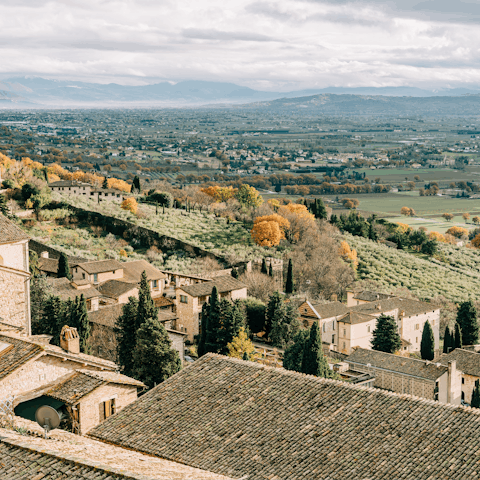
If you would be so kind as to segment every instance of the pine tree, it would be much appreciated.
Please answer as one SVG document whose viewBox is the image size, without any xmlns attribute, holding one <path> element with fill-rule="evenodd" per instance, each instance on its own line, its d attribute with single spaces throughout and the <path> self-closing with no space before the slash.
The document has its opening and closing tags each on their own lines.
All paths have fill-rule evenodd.
<svg viewBox="0 0 480 480">
<path fill-rule="evenodd" d="M 108 181 L 107 177 L 105 177 L 102 184 L 102 188 L 104 189 L 108 189 Z"/>
<path fill-rule="evenodd" d="M 62 302 L 60 298 L 56 296 L 51 296 L 46 301 L 43 310 L 43 316 L 41 322 L 42 334 L 52 335 L 52 344 L 59 345 L 61 328 L 64 326 L 65 314 L 65 302 Z"/>
<path fill-rule="evenodd" d="M 134 377 L 143 382 L 150 388 L 164 381 L 176 373 L 181 369 L 181 362 L 177 351 L 171 348 L 171 342 L 164 326 L 159 322 L 157 317 L 150 317 L 145 320 L 140 328 L 137 332 L 137 339 L 133 354 Z"/>
<path fill-rule="evenodd" d="M 79 299 L 77 296 L 78 301 L 76 306 L 77 314 L 77 323 L 76 327 L 79 335 L 80 343 L 80 348 L 81 352 L 86 354 L 90 353 L 89 343 L 90 333 L 90 325 L 89 321 L 86 301 L 82 293 Z"/>
<path fill-rule="evenodd" d="M 374 227 L 375 224 L 373 220 L 370 224 L 369 222 L 368 233 L 368 238 L 373 241 L 376 241 L 378 237 L 377 233 Z"/>
<path fill-rule="evenodd" d="M 422 359 L 432 361 L 435 355 L 435 351 L 434 336 L 432 328 L 428 320 L 424 324 L 421 341 L 420 349 L 421 357 Z"/>
<path fill-rule="evenodd" d="M 476 379 L 478 380 L 475 380 L 475 384 L 474 388 L 472 392 L 472 396 L 470 406 L 476 408 L 480 408 L 480 380 Z"/>
<path fill-rule="evenodd" d="M 7 203 L 6 197 L 2 194 L 0 194 L 0 214 L 3 214 L 5 217 L 10 218 L 11 218 L 10 210 L 9 209 Z"/>
<path fill-rule="evenodd" d="M 273 271 L 273 267 L 272 263 L 270 263 L 269 268 L 269 276 L 272 277 L 274 276 Z"/>
<path fill-rule="evenodd" d="M 138 305 L 136 325 L 136 329 L 138 330 L 147 318 L 158 318 L 158 308 L 155 306 L 151 296 L 150 287 L 147 277 L 146 273 L 144 270 L 141 275 L 141 278 L 139 290 L 139 300 Z"/>
<path fill-rule="evenodd" d="M 261 273 L 266 274 L 268 274 L 267 266 L 265 258 L 262 259 Z"/>
<path fill-rule="evenodd" d="M 451 334 L 449 326 L 447 325 L 445 329 L 444 338 L 443 349 L 443 353 L 449 353 L 451 349 Z"/>
<path fill-rule="evenodd" d="M 224 354 L 228 354 L 228 344 L 232 342 L 234 338 L 238 336 L 241 329 L 245 331 L 246 325 L 246 320 L 244 311 L 239 306 L 238 302 L 231 302 L 227 300 L 222 300 L 222 302 L 226 302 L 223 307 L 222 317 L 223 331 L 222 339 L 223 347 L 220 353 Z"/>
<path fill-rule="evenodd" d="M 315 210 L 314 214 L 316 218 L 321 219 L 327 219 L 328 215 L 327 210 L 322 199 L 318 197 L 315 201 Z"/>
<path fill-rule="evenodd" d="M 373 338 L 371 342 L 372 346 L 372 349 L 389 353 L 395 353 L 401 346 L 401 340 L 397 330 L 397 326 L 395 320 L 392 316 L 382 315 L 377 320 L 376 327 L 372 334 Z"/>
<path fill-rule="evenodd" d="M 286 304 L 282 302 L 280 309 L 278 309 L 272 323 L 272 328 L 270 334 L 270 338 L 274 346 L 283 348 L 289 345 L 293 340 L 300 328 L 300 324 L 298 318 L 298 309 L 291 303 Z"/>
<path fill-rule="evenodd" d="M 67 255 L 66 254 L 62 252 L 59 259 L 58 264 L 58 271 L 57 276 L 58 278 L 62 278 L 67 277 L 70 281 L 72 278 L 71 272 Z"/>
<path fill-rule="evenodd" d="M 265 318 L 266 318 L 265 328 L 266 338 L 269 338 L 273 326 L 274 320 L 283 306 L 283 300 L 280 295 L 279 291 L 275 291 L 269 298 L 269 301 L 267 305 Z"/>
<path fill-rule="evenodd" d="M 222 341 L 222 334 L 221 307 L 217 287 L 214 285 L 210 299 L 208 310 L 208 321 L 205 340 L 205 352 L 219 353 L 222 349 L 223 346 Z"/>
<path fill-rule="evenodd" d="M 137 330 L 136 326 L 138 305 L 138 300 L 134 297 L 130 297 L 128 303 L 125 304 L 122 309 L 122 314 L 117 320 L 114 330 L 117 343 L 117 362 L 123 369 L 122 373 L 129 376 L 133 375 L 133 354 L 136 343 L 136 334 Z"/>
<path fill-rule="evenodd" d="M 285 291 L 286 294 L 292 294 L 294 290 L 293 273 L 293 268 L 292 259 L 289 259 L 287 274 L 286 284 Z"/>
<path fill-rule="evenodd" d="M 283 367 L 286 369 L 295 371 L 302 372 L 302 366 L 303 354 L 306 345 L 309 339 L 310 333 L 310 329 L 305 329 L 299 331 L 295 336 L 292 344 L 285 349 L 283 361 Z"/>
<path fill-rule="evenodd" d="M 234 266 L 231 271 L 231 276 L 236 279 L 238 279 L 238 272 L 236 268 Z"/>
<path fill-rule="evenodd" d="M 201 330 L 198 343 L 197 349 L 198 357 L 203 356 L 206 352 L 205 346 L 206 338 L 206 334 L 208 327 L 209 307 L 209 303 L 204 303 L 202 307 L 201 318 Z"/>
<path fill-rule="evenodd" d="M 309 338 L 305 345 L 302 361 L 302 372 L 306 374 L 314 375 L 319 377 L 330 378 L 332 377 L 332 373 L 324 356 L 322 348 L 321 334 L 320 332 L 319 323 L 315 321 L 310 330 Z"/>
<path fill-rule="evenodd" d="M 132 185 L 131 191 L 132 193 L 135 191 L 139 193 L 141 192 L 141 187 L 140 180 L 138 176 L 135 176 L 133 180 Z"/>
<path fill-rule="evenodd" d="M 455 323 L 454 345 L 454 348 L 462 348 L 463 341 L 461 328 L 460 327 L 458 323 Z"/>
<path fill-rule="evenodd" d="M 458 310 L 456 320 L 460 327 L 462 334 L 462 340 L 464 345 L 473 345 L 477 344 L 479 335 L 479 328 L 477 318 L 477 313 L 475 305 L 472 301 L 466 301 L 461 304 Z"/>
</svg>

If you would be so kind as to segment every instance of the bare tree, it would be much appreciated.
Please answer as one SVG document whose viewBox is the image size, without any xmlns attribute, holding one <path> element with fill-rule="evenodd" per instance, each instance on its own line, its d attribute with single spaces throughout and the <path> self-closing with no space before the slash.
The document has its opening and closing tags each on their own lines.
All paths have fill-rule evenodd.
<svg viewBox="0 0 480 480">
<path fill-rule="evenodd" d="M 248 295 L 256 298 L 264 302 L 268 302 L 269 297 L 274 291 L 278 290 L 275 280 L 271 277 L 260 272 L 256 271 L 248 272 L 241 275 L 239 279 L 242 282 L 247 285 Z"/>
</svg>

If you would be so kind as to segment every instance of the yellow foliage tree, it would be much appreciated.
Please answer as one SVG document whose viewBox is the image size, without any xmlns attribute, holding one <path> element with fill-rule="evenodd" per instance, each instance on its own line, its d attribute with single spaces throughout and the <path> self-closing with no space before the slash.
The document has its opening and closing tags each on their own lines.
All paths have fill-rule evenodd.
<svg viewBox="0 0 480 480">
<path fill-rule="evenodd" d="M 261 246 L 268 247 L 277 246 L 282 238 L 284 238 L 284 235 L 276 221 L 261 221 L 255 223 L 251 231 L 251 235 L 253 239 L 257 244 Z"/>
<path fill-rule="evenodd" d="M 268 222 L 272 221 L 277 222 L 279 226 L 282 233 L 282 239 L 285 238 L 285 231 L 290 228 L 290 222 L 285 218 L 277 214 L 272 214 L 270 215 L 256 217 L 254 223 L 259 223 L 264 221 Z"/>
<path fill-rule="evenodd" d="M 445 233 L 453 236 L 456 238 L 460 238 L 468 235 L 468 230 L 464 228 L 456 226 L 452 226 L 454 227 L 450 227 Z"/>
<path fill-rule="evenodd" d="M 213 198 L 217 202 L 225 202 L 234 197 L 238 190 L 231 186 L 225 187 L 221 187 L 217 185 L 215 186 L 211 186 L 201 189 L 202 192 L 208 195 Z"/>
<path fill-rule="evenodd" d="M 279 215 L 287 219 L 290 223 L 290 227 L 284 230 L 288 240 L 292 242 L 298 242 L 304 233 L 315 227 L 315 219 L 314 215 L 310 213 L 305 205 L 292 203 L 287 205 L 281 206 L 278 210 Z"/>
<path fill-rule="evenodd" d="M 358 265 L 357 252 L 355 249 L 351 249 L 349 245 L 346 241 L 342 241 L 340 246 L 339 249 L 339 253 L 342 258 L 346 261 L 352 263 L 352 264 L 355 270 L 356 269 Z"/>
<path fill-rule="evenodd" d="M 228 352 L 228 356 L 235 358 L 242 359 L 246 356 L 249 360 L 253 360 L 255 357 L 255 350 L 254 346 L 252 342 L 248 337 L 243 327 L 241 327 L 239 331 L 238 336 L 234 337 L 231 342 L 227 344 Z"/>
<path fill-rule="evenodd" d="M 435 240 L 439 242 L 446 243 L 446 240 L 444 235 L 438 232 L 434 231 L 433 231 L 429 233 L 429 239 L 431 240 Z"/>
<path fill-rule="evenodd" d="M 130 192 L 131 188 L 131 187 L 128 183 L 123 180 L 115 178 L 108 178 L 107 181 L 108 188 L 116 189 L 120 191 L 129 192 Z"/>
<path fill-rule="evenodd" d="M 280 206 L 280 203 L 278 199 L 269 199 L 267 202 L 273 209 L 276 212 Z"/>
<path fill-rule="evenodd" d="M 138 205 L 136 199 L 132 197 L 131 197 L 124 199 L 121 205 L 121 208 L 134 214 L 136 214 L 138 209 Z"/>
<path fill-rule="evenodd" d="M 402 222 L 397 222 L 397 230 L 403 233 L 405 233 L 409 230 L 412 228 L 407 224 L 401 223 Z"/>
<path fill-rule="evenodd" d="M 471 245 L 475 247 L 476 248 L 480 248 L 480 234 L 477 234 L 473 240 L 471 241 Z"/>
</svg>

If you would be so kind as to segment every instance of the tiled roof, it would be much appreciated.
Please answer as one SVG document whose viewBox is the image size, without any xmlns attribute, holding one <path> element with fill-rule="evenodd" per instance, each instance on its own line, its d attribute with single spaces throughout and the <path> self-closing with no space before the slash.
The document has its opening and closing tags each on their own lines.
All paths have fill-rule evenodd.
<svg viewBox="0 0 480 480">
<path fill-rule="evenodd" d="M 215 279 L 215 280 L 203 283 L 200 283 L 188 286 L 178 287 L 181 290 L 194 297 L 197 297 L 211 295 L 213 286 L 216 286 L 219 293 L 223 293 L 228 292 L 235 290 L 246 288 L 246 285 L 240 281 L 230 276 L 223 276 Z"/>
<path fill-rule="evenodd" d="M 115 371 L 118 367 L 114 362 L 100 358 L 95 356 L 82 353 L 76 354 L 67 352 L 60 347 L 53 345 L 50 344 L 46 345 L 42 345 L 47 354 L 71 360 L 71 361 L 102 368 Z"/>
<path fill-rule="evenodd" d="M 76 372 L 63 381 L 57 384 L 43 394 L 50 397 L 51 397 L 70 405 L 76 404 L 81 398 L 95 390 L 97 388 L 105 383 L 102 379 Z"/>
<path fill-rule="evenodd" d="M 311 376 L 217 355 L 208 354 L 147 393 L 89 432 L 91 436 L 135 450 L 237 478 L 299 480 L 310 479 L 351 480 L 383 480 L 387 479 L 430 480 L 471 479 L 480 477 L 480 458 L 478 454 L 478 432 L 480 428 L 480 410 L 447 404 Z"/>
<path fill-rule="evenodd" d="M 349 312 L 338 319 L 339 322 L 341 322 L 354 325 L 355 324 L 359 324 L 363 323 L 368 322 L 377 318 L 371 315 L 363 314 L 361 313 Z"/>
<path fill-rule="evenodd" d="M 105 466 L 85 460 L 50 452 L 7 438 L 0 437 L 0 478 L 7 480 L 112 480 L 117 479 L 148 480 L 148 477 L 137 475 L 133 476 L 123 474 L 120 470 Z"/>
<path fill-rule="evenodd" d="M 392 298 L 395 296 L 391 295 L 380 293 L 369 291 L 363 291 L 356 294 L 352 297 L 356 300 L 358 300 L 370 302 Z"/>
<path fill-rule="evenodd" d="M 138 289 L 138 285 L 134 283 L 128 283 L 124 281 L 118 280 L 109 280 L 99 286 L 98 289 L 101 293 L 103 295 L 107 297 L 113 298 L 117 298 L 126 293 L 134 289 Z"/>
<path fill-rule="evenodd" d="M 84 187 L 82 186 L 89 187 L 93 187 L 90 184 L 81 182 L 64 180 L 60 180 L 60 181 L 49 183 L 49 187 L 80 187 L 78 186 Z"/>
<path fill-rule="evenodd" d="M 172 300 L 166 297 L 160 296 L 156 297 L 153 297 L 153 299 L 155 306 L 160 308 L 165 307 L 173 307 L 175 304 Z"/>
<path fill-rule="evenodd" d="M 348 309 L 343 303 L 335 301 L 337 302 L 332 302 L 325 304 L 311 304 L 315 310 L 319 315 L 321 319 L 330 318 L 336 316 L 341 315 L 349 311 Z"/>
<path fill-rule="evenodd" d="M 345 362 L 363 365 L 369 364 L 373 367 L 414 376 L 430 380 L 435 380 L 448 371 L 448 368 L 442 365 L 438 366 L 434 363 L 407 357 L 400 356 L 383 352 L 366 349 L 358 348 L 346 358 Z"/>
<path fill-rule="evenodd" d="M 130 385 L 140 387 L 145 387 L 145 384 L 135 379 L 119 373 L 108 371 L 76 370 L 84 375 L 103 380 L 104 382 L 117 384 Z"/>
<path fill-rule="evenodd" d="M 12 336 L 0 335 L 0 341 L 2 344 L 8 344 L 13 346 L 13 348 L 6 348 L 2 351 L 0 351 L 0 381 L 18 368 L 24 365 L 31 360 L 43 353 L 42 347 L 38 345 Z"/>
<path fill-rule="evenodd" d="M 48 278 L 47 281 L 52 287 L 54 294 L 62 299 L 62 300 L 73 299 L 82 295 L 87 299 L 101 296 L 100 292 L 96 289 L 92 287 L 80 289 L 76 289 L 66 277 L 60 278 Z"/>
<path fill-rule="evenodd" d="M 386 299 L 365 304 L 349 307 L 349 310 L 354 312 L 370 314 L 377 314 L 394 310 L 398 308 L 399 312 L 404 311 L 406 316 L 409 316 L 431 312 L 438 309 L 438 307 L 430 303 L 396 297 L 392 298 Z"/>
<path fill-rule="evenodd" d="M 40 257 L 39 260 L 39 267 L 41 271 L 51 273 L 57 274 L 58 272 L 58 263 L 59 263 L 58 259 Z"/>
<path fill-rule="evenodd" d="M 110 260 L 90 261 L 78 264 L 78 266 L 84 270 L 89 274 L 101 273 L 123 269 L 123 264 L 117 261 L 118 260 L 108 259 Z"/>
<path fill-rule="evenodd" d="M 110 327 L 114 327 L 117 319 L 121 316 L 124 304 L 116 304 L 110 306 L 102 307 L 95 311 L 88 312 L 88 316 L 89 322 Z"/>
<path fill-rule="evenodd" d="M 470 351 L 462 349 L 457 348 L 448 354 L 442 354 L 436 361 L 444 365 L 448 365 L 448 362 L 455 360 L 457 369 L 468 375 L 475 376 L 480 378 L 480 354 Z"/>
<path fill-rule="evenodd" d="M 0 214 L 0 244 L 12 243 L 24 240 L 28 240 L 30 237 L 22 230 L 10 220 L 4 216 L 5 215 Z"/>
<path fill-rule="evenodd" d="M 136 260 L 138 261 L 133 261 L 122 263 L 122 267 L 124 270 L 124 281 L 131 283 L 140 283 L 143 271 L 145 271 L 147 276 L 147 280 L 158 280 L 167 278 L 166 275 L 145 260 Z"/>
</svg>

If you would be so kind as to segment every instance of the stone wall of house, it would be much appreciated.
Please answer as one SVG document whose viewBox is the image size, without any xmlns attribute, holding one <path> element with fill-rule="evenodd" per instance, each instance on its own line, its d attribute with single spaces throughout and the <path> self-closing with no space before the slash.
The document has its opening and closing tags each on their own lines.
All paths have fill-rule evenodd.
<svg viewBox="0 0 480 480">
<path fill-rule="evenodd" d="M 103 402 L 113 399 L 115 399 L 116 413 L 137 399 L 137 389 L 135 386 L 114 384 L 107 384 L 101 386 L 81 399 L 79 407 L 80 413 L 80 434 L 84 435 L 91 429 L 100 423 L 100 409 Z"/>
<path fill-rule="evenodd" d="M 99 369 L 87 366 L 77 362 L 73 362 L 68 360 L 64 361 L 60 358 L 48 355 L 45 355 L 34 361 L 28 363 L 0 381 L 0 397 L 23 395 L 27 392 L 44 386 L 56 380 L 61 377 L 73 372 L 77 369 L 81 368 L 94 371 Z"/>
<path fill-rule="evenodd" d="M 29 309 L 29 290 L 28 277 L 10 270 L 0 268 L 0 316 L 5 323 L 24 328 L 24 332 L 30 334 Z"/>
<path fill-rule="evenodd" d="M 177 330 L 183 329 L 188 334 L 187 338 L 190 342 L 194 342 L 194 336 L 199 334 L 199 315 L 201 311 L 201 308 L 198 303 L 198 298 L 191 296 L 180 290 L 177 290 L 176 315 L 177 313 Z M 187 304 L 180 302 L 180 295 L 185 295 L 188 300 Z"/>
<path fill-rule="evenodd" d="M 462 384 L 461 388 L 462 392 L 462 398 L 465 402 L 469 404 L 471 403 L 472 393 L 475 386 L 475 381 L 479 379 L 479 377 L 469 375 L 462 373 Z"/>
<path fill-rule="evenodd" d="M 14 268 L 19 270 L 28 271 L 28 265 L 27 250 L 28 248 L 26 240 L 21 242 L 4 244 L 0 246 L 0 256 L 2 260 L 0 260 L 0 265 L 3 265 L 7 267 Z"/>
<path fill-rule="evenodd" d="M 184 344 L 185 335 L 184 335 L 170 331 L 168 331 L 168 334 L 170 339 L 172 343 L 171 347 L 177 351 L 181 360 L 182 364 L 184 363 L 184 358 L 185 342 Z"/>
<path fill-rule="evenodd" d="M 410 351 L 419 351 L 424 324 L 428 320 L 433 330 L 435 342 L 435 350 L 438 350 L 439 346 L 440 310 L 434 310 L 434 311 L 402 318 L 402 322 L 401 337 L 408 341 L 412 344 Z"/>
<path fill-rule="evenodd" d="M 124 304 L 128 303 L 128 301 L 129 297 L 134 296 L 132 297 L 138 298 L 139 296 L 139 289 L 135 287 L 131 290 L 118 297 L 117 302 L 120 304 Z"/>
</svg>

